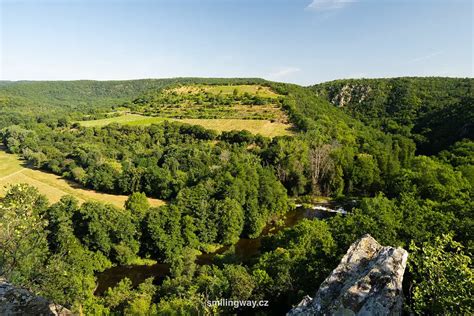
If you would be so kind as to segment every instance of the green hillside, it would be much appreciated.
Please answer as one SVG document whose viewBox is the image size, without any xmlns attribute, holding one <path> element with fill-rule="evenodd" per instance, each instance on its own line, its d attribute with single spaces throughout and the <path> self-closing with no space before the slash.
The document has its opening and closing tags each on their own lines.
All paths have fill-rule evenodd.
<svg viewBox="0 0 474 316">
<path fill-rule="evenodd" d="M 208 308 L 208 299 L 267 300 L 271 308 L 239 308 L 241 314 L 275 315 L 288 310 L 323 281 L 355 240 L 368 233 L 383 245 L 400 246 L 410 251 L 407 274 L 403 286 L 406 314 L 472 314 L 472 272 L 470 259 L 474 248 L 474 143 L 472 139 L 472 79 L 426 78 L 405 78 L 362 80 L 340 80 L 309 87 L 251 79 L 215 79 L 181 78 L 155 80 L 43 82 L 0 82 L 0 169 L 5 174 L 0 179 L 0 248 L 0 276 L 30 289 L 83 315 L 173 315 L 177 311 L 184 315 L 215 315 L 236 313 L 232 307 Z M 324 202 L 328 208 L 343 207 L 348 214 L 316 216 L 308 206 Z"/>
<path fill-rule="evenodd" d="M 130 102 L 150 91 L 155 94 L 162 89 L 173 85 L 191 83 L 222 84 L 243 84 L 264 82 L 260 79 L 214 79 L 192 78 L 177 78 L 173 79 L 151 79 L 116 81 L 92 81 L 88 80 L 74 81 L 18 81 L 14 82 L 4 81 L 0 84 L 0 127 L 5 126 L 8 120 L 19 121 L 29 121 L 34 120 L 49 121 L 58 116 L 75 119 L 81 118 L 84 114 L 91 115 L 100 115 L 114 108 Z"/>
<path fill-rule="evenodd" d="M 434 153 L 447 148 L 463 138 L 474 139 L 474 79 L 442 78 L 432 77 L 434 78 L 407 78 L 339 80 L 316 85 L 311 87 L 312 90 L 346 112 L 370 125 L 391 133 L 409 136 L 416 141 L 420 152 L 427 153 Z"/>
</svg>

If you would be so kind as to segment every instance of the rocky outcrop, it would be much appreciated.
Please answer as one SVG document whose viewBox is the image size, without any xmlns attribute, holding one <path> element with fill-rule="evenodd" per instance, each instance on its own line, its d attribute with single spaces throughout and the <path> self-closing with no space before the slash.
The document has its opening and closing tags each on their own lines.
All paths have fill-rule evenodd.
<svg viewBox="0 0 474 316">
<path fill-rule="evenodd" d="M 41 316 L 58 315 L 62 316 L 69 315 L 73 315 L 69 310 L 59 305 L 53 303 L 42 297 L 37 296 L 26 290 L 12 285 L 4 280 L 0 279 L 0 315 L 5 316 L 15 315 L 28 316 Z"/>
<path fill-rule="evenodd" d="M 401 248 L 386 247 L 382 246 L 373 238 L 367 234 L 352 244 L 340 263 L 322 284 L 313 298 L 307 296 L 286 315 L 400 315 L 402 310 L 402 282 L 408 255 L 407 251 Z"/>
<path fill-rule="evenodd" d="M 343 107 L 350 103 L 361 103 L 366 100 L 368 96 L 372 90 L 371 90 L 370 86 L 358 85 L 354 85 L 346 84 L 332 97 L 330 101 L 334 104 L 340 107 Z"/>
</svg>

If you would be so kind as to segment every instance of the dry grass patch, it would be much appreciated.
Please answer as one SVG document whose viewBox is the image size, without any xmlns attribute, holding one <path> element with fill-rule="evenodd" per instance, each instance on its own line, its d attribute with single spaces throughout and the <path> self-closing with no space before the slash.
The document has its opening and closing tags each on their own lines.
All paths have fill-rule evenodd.
<svg viewBox="0 0 474 316">
<path fill-rule="evenodd" d="M 164 91 L 169 92 L 175 92 L 179 94 L 186 94 L 193 93 L 206 92 L 211 93 L 216 95 L 220 94 L 225 95 L 229 95 L 234 94 L 234 89 L 237 93 L 237 95 L 242 95 L 246 93 L 253 95 L 257 95 L 266 98 L 274 98 L 278 97 L 278 94 L 272 91 L 269 87 L 260 85 L 190 85 L 186 86 L 182 86 Z"/>
<path fill-rule="evenodd" d="M 122 207 L 129 196 L 123 195 L 117 195 L 101 193 L 93 190 L 86 189 L 75 183 L 53 174 L 37 170 L 22 167 L 22 161 L 15 155 L 0 151 L 0 165 L 3 166 L 5 161 L 9 165 L 8 172 L 6 168 L 2 168 L 0 175 L 0 196 L 5 195 L 11 185 L 25 183 L 36 187 L 40 193 L 46 196 L 51 203 L 58 202 L 63 195 L 71 195 L 77 198 L 80 203 L 92 200 L 112 204 L 118 207 Z M 163 200 L 149 198 L 149 201 L 152 206 L 159 206 L 165 204 Z"/>
<path fill-rule="evenodd" d="M 19 171 L 24 168 L 23 167 L 18 159 L 16 155 L 12 155 L 8 154 L 5 152 L 6 148 L 2 145 L 1 147 L 0 145 L 0 179 L 13 173 Z"/>
<path fill-rule="evenodd" d="M 279 122 L 273 122 L 266 120 L 252 120 L 230 119 L 182 119 L 181 121 L 185 123 L 202 126 L 206 128 L 215 130 L 219 132 L 235 130 L 246 130 L 254 134 L 260 134 L 267 137 L 274 137 L 279 136 L 292 135 L 291 125 Z"/>
<path fill-rule="evenodd" d="M 127 114 L 122 116 L 104 119 L 85 121 L 78 122 L 83 126 L 90 127 L 96 126 L 99 127 L 113 123 L 117 123 L 129 125 L 149 125 L 155 123 L 161 123 L 166 120 L 186 123 L 194 125 L 199 125 L 209 129 L 215 130 L 219 132 L 235 130 L 247 130 L 254 134 L 260 134 L 267 137 L 284 136 L 293 134 L 291 130 L 292 125 L 280 122 L 272 122 L 268 120 L 236 119 L 180 119 L 153 117 L 146 116 L 135 114 Z"/>
<path fill-rule="evenodd" d="M 126 114 L 120 116 L 101 119 L 95 120 L 83 121 L 77 122 L 81 125 L 85 127 L 100 127 L 108 125 L 112 123 L 116 123 L 130 125 L 150 125 L 156 123 L 160 123 L 167 119 L 164 118 L 147 116 L 136 114 Z"/>
</svg>

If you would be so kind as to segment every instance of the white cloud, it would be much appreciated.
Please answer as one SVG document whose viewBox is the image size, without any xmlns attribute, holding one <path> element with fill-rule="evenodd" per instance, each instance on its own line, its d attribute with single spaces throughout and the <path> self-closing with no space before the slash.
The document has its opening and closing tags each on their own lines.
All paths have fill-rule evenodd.
<svg viewBox="0 0 474 316">
<path fill-rule="evenodd" d="M 307 7 L 306 9 L 318 11 L 326 11 L 340 9 L 351 3 L 358 1 L 356 0 L 313 0 Z"/>
<path fill-rule="evenodd" d="M 302 70 L 296 67 L 282 67 L 277 70 L 267 75 L 266 77 L 272 80 L 277 80 L 283 78 L 287 76 L 295 73 L 300 71 Z"/>
</svg>

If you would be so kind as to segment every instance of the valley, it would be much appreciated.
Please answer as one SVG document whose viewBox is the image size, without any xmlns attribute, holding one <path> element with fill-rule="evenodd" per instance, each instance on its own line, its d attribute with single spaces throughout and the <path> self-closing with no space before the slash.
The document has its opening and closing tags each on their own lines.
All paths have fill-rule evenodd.
<svg viewBox="0 0 474 316">
<path fill-rule="evenodd" d="M 422 314 L 448 309 L 461 313 L 468 310 L 466 302 L 472 295 L 450 295 L 446 283 L 458 292 L 470 286 L 474 181 L 474 143 L 470 121 L 473 111 L 472 79 L 452 78 L 400 78 L 336 81 L 306 87 L 257 79 L 178 78 L 111 81 L 6 82 L 0 85 L 0 243 L 0 275 L 16 285 L 26 287 L 78 313 L 89 315 L 130 314 L 168 315 L 177 310 L 185 314 L 214 315 L 234 312 L 229 307 L 206 308 L 206 299 L 268 299 L 271 309 L 238 309 L 238 313 L 273 314 L 289 310 L 306 295 L 313 295 L 316 287 L 334 269 L 351 244 L 367 233 L 382 244 L 407 249 L 410 273 L 403 290 L 408 310 Z M 435 265 L 442 281 L 433 288 L 427 283 Z M 426 307 L 434 296 L 442 307 Z M 325 211 L 348 201 L 343 210 Z"/>
</svg>

